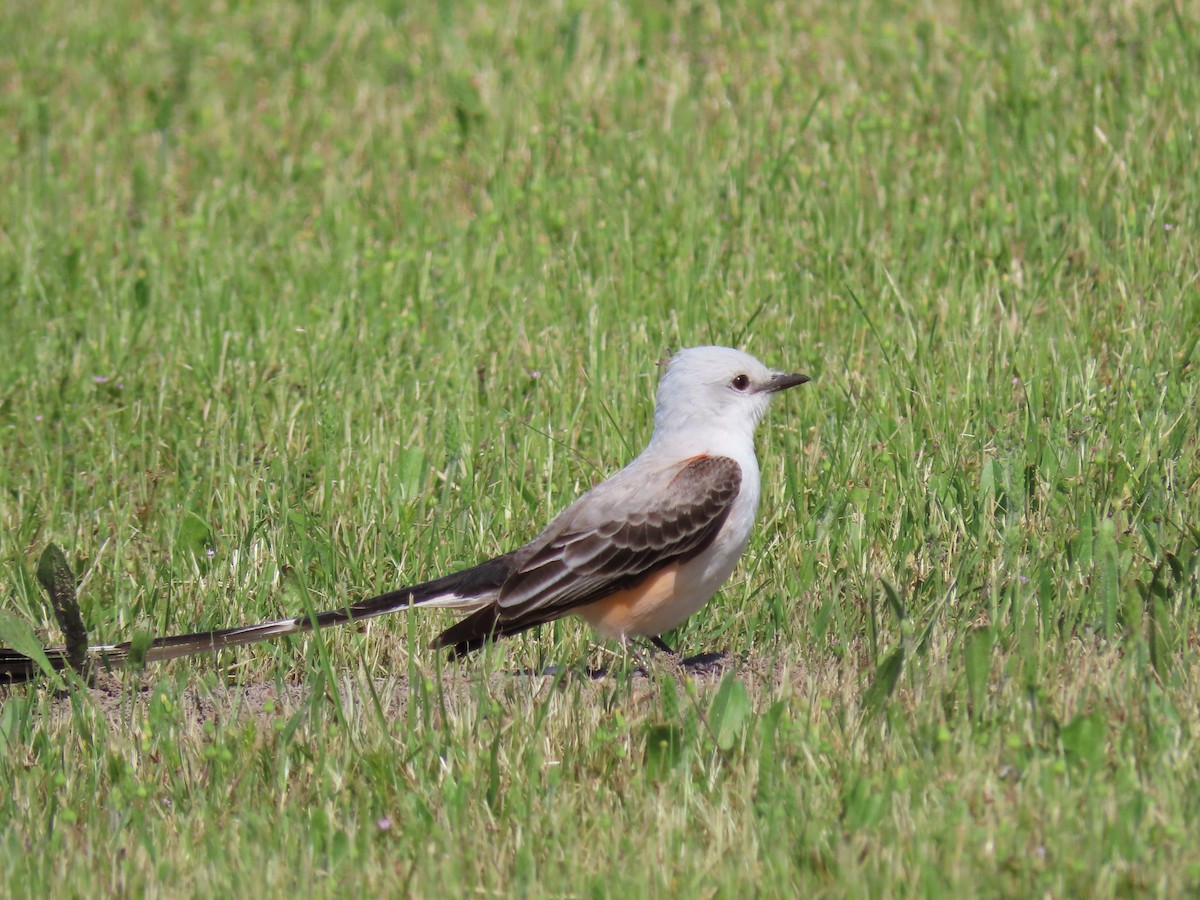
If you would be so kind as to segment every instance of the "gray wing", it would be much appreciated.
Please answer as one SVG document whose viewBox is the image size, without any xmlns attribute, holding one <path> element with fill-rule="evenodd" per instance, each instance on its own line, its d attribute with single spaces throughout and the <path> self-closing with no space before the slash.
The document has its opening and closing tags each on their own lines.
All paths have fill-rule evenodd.
<svg viewBox="0 0 1200 900">
<path fill-rule="evenodd" d="M 606 484 L 586 495 L 561 514 L 540 537 L 517 555 L 519 561 L 501 587 L 497 601 L 498 623 L 504 633 L 557 618 L 572 608 L 592 602 L 637 583 L 663 566 L 688 559 L 705 550 L 722 526 L 740 489 L 741 467 L 728 457 L 700 456 L 659 472 L 659 476 Z"/>
</svg>

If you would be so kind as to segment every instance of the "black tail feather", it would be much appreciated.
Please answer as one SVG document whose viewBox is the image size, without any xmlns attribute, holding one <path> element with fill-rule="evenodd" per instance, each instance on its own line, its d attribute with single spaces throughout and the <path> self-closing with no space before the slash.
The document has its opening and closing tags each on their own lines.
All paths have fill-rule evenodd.
<svg viewBox="0 0 1200 900">
<path fill-rule="evenodd" d="M 429 646 L 436 649 L 448 648 L 450 659 L 459 659 L 479 650 L 489 643 L 524 632 L 552 620 L 554 615 L 543 619 L 524 619 L 520 623 L 504 622 L 497 606 L 489 605 L 469 615 L 440 633 Z"/>
<path fill-rule="evenodd" d="M 0 649 L 0 685 L 23 683 L 42 676 L 44 672 L 38 661 L 12 650 Z M 60 671 L 67 667 L 66 652 L 49 648 L 45 653 L 55 671 Z"/>
<path fill-rule="evenodd" d="M 498 590 L 511 571 L 510 558 L 508 554 L 441 578 L 389 592 L 344 607 L 315 614 L 243 626 L 157 638 L 150 642 L 145 652 L 144 662 L 156 662 L 264 641 L 285 634 L 298 634 L 402 611 L 453 593 L 467 599 L 486 596 Z M 433 647 L 456 645 L 454 655 L 464 655 L 480 648 L 490 638 L 508 633 L 487 623 L 487 629 L 479 636 L 480 624 L 497 613 L 488 607 L 471 615 L 436 638 Z M 0 684 L 14 684 L 33 680 L 44 673 L 36 661 L 15 651 L 0 648 Z M 92 664 L 110 668 L 122 667 L 131 661 L 133 646 L 129 641 L 117 644 L 88 647 L 88 657 Z M 45 653 L 57 672 L 68 667 L 66 651 L 61 648 L 48 648 Z M 451 633 L 465 635 L 447 641 Z M 472 622 L 467 630 L 461 627 Z"/>
</svg>

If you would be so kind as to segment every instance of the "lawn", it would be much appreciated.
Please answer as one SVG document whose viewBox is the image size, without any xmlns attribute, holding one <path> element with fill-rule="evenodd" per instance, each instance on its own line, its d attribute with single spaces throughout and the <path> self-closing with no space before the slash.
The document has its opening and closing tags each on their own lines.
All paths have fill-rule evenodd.
<svg viewBox="0 0 1200 900">
<path fill-rule="evenodd" d="M 453 617 L 434 610 L 100 678 L 97 685 L 0 687 L 0 893 L 14 896 L 149 895 L 912 896 L 1182 896 L 1200 891 L 1200 218 L 1200 7 L 1196 2 L 800 3 L 162 3 L 11 0 L 0 6 L 0 620 L 61 641 L 34 572 L 48 544 L 67 552 L 93 641 L 220 627 L 333 607 L 512 549 L 581 492 L 634 457 L 649 434 L 658 362 L 672 347 L 734 345 L 815 381 L 779 397 L 758 436 L 764 496 L 750 549 L 724 591 L 668 639 L 685 654 L 723 654 L 717 665 L 687 668 L 655 656 L 642 672 L 569 619 L 452 664 L 425 646 Z"/>
</svg>

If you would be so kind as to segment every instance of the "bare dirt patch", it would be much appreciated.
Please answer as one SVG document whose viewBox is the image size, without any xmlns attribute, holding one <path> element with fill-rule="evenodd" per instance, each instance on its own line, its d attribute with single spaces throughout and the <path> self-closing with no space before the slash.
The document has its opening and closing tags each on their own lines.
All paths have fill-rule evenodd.
<svg viewBox="0 0 1200 900">
<path fill-rule="evenodd" d="M 177 698 L 185 727 L 196 727 L 208 722 L 226 722 L 250 719 L 263 723 L 292 715 L 315 702 L 339 702 L 345 707 L 380 711 L 389 719 L 404 718 L 413 689 L 406 676 L 397 676 L 366 680 L 349 675 L 337 684 L 337 696 L 326 686 L 323 697 L 314 697 L 314 681 L 291 682 L 280 679 L 187 687 Z M 681 682 L 691 678 L 703 689 L 714 687 L 726 673 L 733 672 L 751 684 L 763 687 L 779 683 L 783 668 L 775 661 L 762 657 L 709 653 L 676 661 L 659 656 L 650 663 L 651 673 L 639 667 L 628 675 L 635 700 L 651 692 L 655 677 L 674 672 Z M 91 702 L 111 723 L 129 723 L 143 718 L 155 697 L 155 686 L 160 683 L 150 671 L 140 676 L 97 673 L 94 685 L 88 689 Z M 513 686 L 534 694 L 550 689 L 556 682 L 571 681 L 585 690 L 603 690 L 621 675 L 600 669 L 561 670 L 551 666 L 540 672 L 508 670 L 488 676 L 488 692 L 497 692 Z M 464 696 L 477 689 L 476 677 L 468 672 L 442 673 L 442 691 L 460 691 Z M 62 692 L 50 703 L 55 717 L 70 718 L 75 703 L 70 695 Z"/>
</svg>

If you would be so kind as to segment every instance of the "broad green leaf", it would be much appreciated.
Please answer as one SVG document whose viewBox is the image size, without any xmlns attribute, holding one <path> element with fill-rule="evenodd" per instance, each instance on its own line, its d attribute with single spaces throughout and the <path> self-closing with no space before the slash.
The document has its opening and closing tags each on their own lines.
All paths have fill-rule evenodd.
<svg viewBox="0 0 1200 900">
<path fill-rule="evenodd" d="M 52 608 L 59 626 L 64 635 L 69 665 L 77 672 L 83 672 L 87 659 L 88 638 L 77 601 L 75 575 L 62 551 L 55 543 L 49 543 L 39 559 L 37 578 L 49 595 Z"/>
<path fill-rule="evenodd" d="M 214 546 L 213 531 L 207 522 L 194 512 L 189 512 L 184 517 L 179 529 L 177 540 L 178 546 L 197 557 L 204 558 L 207 550 Z"/>
<path fill-rule="evenodd" d="M 891 791 L 870 779 L 856 776 L 842 794 L 842 823 L 849 831 L 873 826 L 881 820 L 890 807 Z"/>
<path fill-rule="evenodd" d="M 1104 760 L 1106 744 L 1106 722 L 1099 713 L 1076 715 L 1060 732 L 1060 739 L 1068 761 L 1094 770 L 1100 767 Z"/>
<path fill-rule="evenodd" d="M 729 750 L 741 733 L 751 710 L 749 698 L 744 684 L 731 673 L 724 677 L 710 707 L 709 722 L 719 747 L 723 750 Z"/>
<path fill-rule="evenodd" d="M 974 631 L 968 636 L 963 652 L 967 685 L 974 716 L 979 715 L 987 694 L 993 643 L 992 628 L 982 628 Z"/>
<path fill-rule="evenodd" d="M 1119 607 L 1119 558 L 1115 535 L 1115 525 L 1111 519 L 1104 519 L 1097 529 L 1095 548 L 1096 558 L 1096 581 L 1095 585 L 1101 604 L 1101 615 L 1103 634 L 1110 639 L 1115 632 L 1117 614 Z"/>
<path fill-rule="evenodd" d="M 501 785 L 500 754 L 502 729 L 497 727 L 488 756 L 488 780 L 485 798 L 490 809 L 497 813 L 501 812 Z"/>
<path fill-rule="evenodd" d="M 36 636 L 34 629 L 25 621 L 4 610 L 0 610 L 0 645 L 32 659 L 47 675 L 52 675 L 55 671 Z"/>
<path fill-rule="evenodd" d="M 406 449 L 401 453 L 399 471 L 399 482 L 406 499 L 415 497 L 421 492 L 427 473 L 427 469 L 425 465 L 425 451 L 423 447 L 415 446 Z"/>
<path fill-rule="evenodd" d="M 645 764 L 648 777 L 653 780 L 663 780 L 679 764 L 684 755 L 684 736 L 682 727 L 674 724 L 650 725 L 646 731 Z"/>
<path fill-rule="evenodd" d="M 888 603 L 898 624 L 903 622 L 907 619 L 908 615 L 906 608 L 895 587 L 886 580 L 881 579 L 881 583 L 883 587 Z"/>
<path fill-rule="evenodd" d="M 864 695 L 863 702 L 868 718 L 872 718 L 880 712 L 894 691 L 902 672 L 905 658 L 905 648 L 901 645 L 887 657 L 877 668 L 874 679 Z"/>
<path fill-rule="evenodd" d="M 153 641 L 151 634 L 145 630 L 137 630 L 130 641 L 129 652 L 129 664 L 135 668 L 144 666 L 147 654 Z"/>
</svg>

